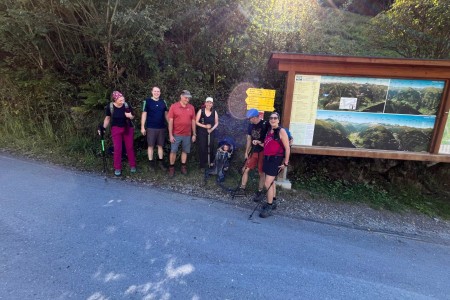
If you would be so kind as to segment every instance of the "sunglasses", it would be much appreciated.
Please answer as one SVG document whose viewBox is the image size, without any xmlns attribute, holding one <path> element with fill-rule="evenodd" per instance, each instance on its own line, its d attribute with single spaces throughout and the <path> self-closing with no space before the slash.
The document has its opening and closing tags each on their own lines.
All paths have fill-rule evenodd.
<svg viewBox="0 0 450 300">
<path fill-rule="evenodd" d="M 274 117 L 269 117 L 269 120 L 276 120 L 279 118 L 276 116 Z"/>
</svg>

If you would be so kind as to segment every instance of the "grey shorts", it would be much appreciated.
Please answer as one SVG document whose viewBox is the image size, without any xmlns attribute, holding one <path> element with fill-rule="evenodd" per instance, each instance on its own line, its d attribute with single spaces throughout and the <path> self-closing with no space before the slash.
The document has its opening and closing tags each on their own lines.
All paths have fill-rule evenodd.
<svg viewBox="0 0 450 300">
<path fill-rule="evenodd" d="M 191 136 L 176 136 L 175 134 L 174 139 L 175 137 L 175 142 L 171 144 L 171 151 L 172 153 L 176 153 L 178 150 L 180 143 L 182 144 L 182 152 L 186 153 L 190 153 L 191 140 Z"/>
<path fill-rule="evenodd" d="M 156 145 L 160 146 L 164 146 L 165 139 L 166 133 L 166 128 L 160 129 L 146 128 L 147 143 L 149 147 L 153 147 Z"/>
</svg>

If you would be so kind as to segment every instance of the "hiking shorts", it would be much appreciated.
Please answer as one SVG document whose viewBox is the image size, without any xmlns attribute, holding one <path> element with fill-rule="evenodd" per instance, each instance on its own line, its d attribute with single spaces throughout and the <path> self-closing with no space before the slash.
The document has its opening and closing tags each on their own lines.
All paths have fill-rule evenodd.
<svg viewBox="0 0 450 300">
<path fill-rule="evenodd" d="M 149 147 L 154 147 L 155 145 L 160 146 L 164 146 L 165 139 L 166 135 L 166 129 L 164 128 L 160 129 L 148 128 L 146 129 L 147 143 Z"/>
<path fill-rule="evenodd" d="M 250 169 L 251 170 L 257 167 L 258 167 L 258 171 L 260 174 L 264 172 L 263 169 L 263 161 L 264 157 L 263 152 L 259 152 L 257 153 L 253 152 L 249 158 L 247 159 L 246 168 Z"/>
<path fill-rule="evenodd" d="M 263 169 L 263 170 L 266 175 L 273 176 L 277 176 L 280 169 L 280 167 L 283 163 L 284 156 L 264 156 Z"/>
<path fill-rule="evenodd" d="M 190 153 L 191 140 L 191 136 L 179 136 L 175 135 L 174 138 L 175 138 L 175 142 L 171 144 L 171 151 L 172 153 L 176 153 L 178 150 L 180 144 L 181 142 L 182 148 L 182 152 L 187 153 L 187 154 Z"/>
</svg>

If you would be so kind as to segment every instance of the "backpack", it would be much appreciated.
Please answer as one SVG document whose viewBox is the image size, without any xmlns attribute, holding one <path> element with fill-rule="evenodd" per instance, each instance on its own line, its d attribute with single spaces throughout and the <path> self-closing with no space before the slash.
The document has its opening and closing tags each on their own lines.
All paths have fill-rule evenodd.
<svg viewBox="0 0 450 300">
<path fill-rule="evenodd" d="M 288 136 L 288 138 L 289 142 L 292 138 L 292 136 L 289 131 L 289 130 L 283 127 L 280 126 L 276 129 L 274 129 L 274 134 L 273 139 L 279 143 L 280 145 L 284 150 L 284 155 L 285 153 L 285 149 L 284 145 L 281 140 L 280 136 L 280 132 L 281 128 L 285 129 L 286 132 Z"/>
<path fill-rule="evenodd" d="M 112 119 L 113 117 L 114 107 L 113 102 L 110 102 L 109 109 L 110 107 L 111 117 Z M 132 120 L 128 119 L 127 119 L 129 126 L 134 128 L 134 122 Z M 125 110 L 127 111 L 129 108 L 129 106 L 127 102 L 124 102 Z"/>
<path fill-rule="evenodd" d="M 113 116 L 114 108 L 113 102 L 110 102 L 110 107 L 111 117 Z M 129 109 L 129 106 L 127 102 L 124 102 L 124 105 L 126 110 Z"/>
<path fill-rule="evenodd" d="M 292 138 L 292 136 L 289 130 L 283 127 L 281 127 L 279 126 L 278 128 L 274 130 L 274 140 L 280 140 L 280 138 L 279 133 L 281 128 L 282 128 L 286 131 L 288 138 L 289 142 Z"/>
</svg>

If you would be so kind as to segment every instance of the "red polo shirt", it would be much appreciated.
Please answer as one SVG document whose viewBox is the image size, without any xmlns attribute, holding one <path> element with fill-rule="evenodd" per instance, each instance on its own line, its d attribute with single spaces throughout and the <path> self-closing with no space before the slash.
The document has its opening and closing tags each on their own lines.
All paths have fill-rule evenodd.
<svg viewBox="0 0 450 300">
<path fill-rule="evenodd" d="M 195 111 L 193 106 L 188 103 L 184 108 L 179 101 L 170 106 L 168 114 L 168 118 L 173 120 L 173 135 L 184 136 L 191 136 L 192 132 L 192 120 L 195 120 Z"/>
</svg>

